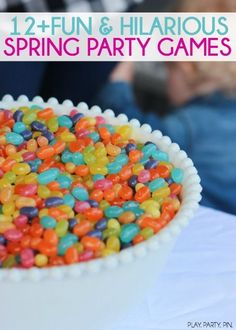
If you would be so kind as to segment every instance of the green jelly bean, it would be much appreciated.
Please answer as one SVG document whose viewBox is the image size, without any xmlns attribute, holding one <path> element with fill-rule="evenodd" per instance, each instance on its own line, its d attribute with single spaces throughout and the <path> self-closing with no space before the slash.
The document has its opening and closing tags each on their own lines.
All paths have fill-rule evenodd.
<svg viewBox="0 0 236 330">
<path fill-rule="evenodd" d="M 94 155 L 90 153 L 87 153 L 83 155 L 84 162 L 87 164 L 92 164 L 96 162 L 96 158 L 95 155 Z"/>
<path fill-rule="evenodd" d="M 139 233 L 140 229 L 138 225 L 134 223 L 129 223 L 131 224 L 126 224 L 122 226 L 121 232 L 120 235 L 120 239 L 122 243 L 130 243 L 138 233 Z"/>
<path fill-rule="evenodd" d="M 24 124 L 29 125 L 34 121 L 37 119 L 37 113 L 33 110 L 26 112 L 25 115 L 24 115 L 22 120 Z"/>
<path fill-rule="evenodd" d="M 63 115 L 61 116 L 59 116 L 58 119 L 58 123 L 60 127 L 66 127 L 70 129 L 73 125 L 73 124 L 72 120 L 67 116 Z"/>
<path fill-rule="evenodd" d="M 178 168 L 174 168 L 171 172 L 171 176 L 174 182 L 180 184 L 178 183 L 182 183 L 184 177 L 184 173 L 182 169 Z"/>
<path fill-rule="evenodd" d="M 103 239 L 104 240 L 112 236 L 114 236 L 118 237 L 120 233 L 120 230 L 116 228 L 110 228 L 103 230 L 103 231 L 102 235 Z"/>
<path fill-rule="evenodd" d="M 162 178 L 157 178 L 155 179 L 148 184 L 148 186 L 151 192 L 153 192 L 160 188 L 164 187 L 165 185 L 166 187 L 166 181 Z"/>
<path fill-rule="evenodd" d="M 84 164 L 84 160 L 83 156 L 80 152 L 76 152 L 72 154 L 72 162 L 76 165 L 80 165 Z"/>
<path fill-rule="evenodd" d="M 24 142 L 24 138 L 20 135 L 16 133 L 12 132 L 10 132 L 6 134 L 6 138 L 7 142 L 17 146 L 23 143 Z"/>
<path fill-rule="evenodd" d="M 107 207 L 105 210 L 105 216 L 108 218 L 117 218 L 124 212 L 123 208 L 122 208 L 118 206 L 109 206 L 111 207 Z"/>
<path fill-rule="evenodd" d="M 16 261 L 14 256 L 12 255 L 10 255 L 3 261 L 2 266 L 4 268 L 12 268 L 16 265 Z"/>
<path fill-rule="evenodd" d="M 72 191 L 72 195 L 77 199 L 81 201 L 85 201 L 89 199 L 89 195 L 86 189 L 81 187 L 75 187 Z"/>
<path fill-rule="evenodd" d="M 58 119 L 55 117 L 51 118 L 47 121 L 47 126 L 49 130 L 53 133 L 55 133 L 58 129 L 59 125 L 58 123 Z"/>
<path fill-rule="evenodd" d="M 58 222 L 55 228 L 56 234 L 57 232 L 58 237 L 62 237 L 65 236 L 68 230 L 69 224 L 67 220 L 62 220 Z"/>
<path fill-rule="evenodd" d="M 60 239 L 58 246 L 58 254 L 61 256 L 63 256 L 66 252 L 67 249 L 73 245 L 78 241 L 78 237 L 76 235 L 72 234 L 66 234 L 65 236 Z"/>
<path fill-rule="evenodd" d="M 75 203 L 75 198 L 70 194 L 65 194 L 63 198 L 64 204 L 70 206 L 72 208 L 74 207 Z"/>
<path fill-rule="evenodd" d="M 59 173 L 59 169 L 56 168 L 52 168 L 48 170 L 39 174 L 37 178 L 37 179 L 40 184 L 45 185 L 53 181 L 55 181 L 58 176 L 60 172 Z"/>
<path fill-rule="evenodd" d="M 55 219 L 49 216 L 43 216 L 40 220 L 40 224 L 41 224 L 43 228 L 55 228 L 57 223 Z"/>
</svg>

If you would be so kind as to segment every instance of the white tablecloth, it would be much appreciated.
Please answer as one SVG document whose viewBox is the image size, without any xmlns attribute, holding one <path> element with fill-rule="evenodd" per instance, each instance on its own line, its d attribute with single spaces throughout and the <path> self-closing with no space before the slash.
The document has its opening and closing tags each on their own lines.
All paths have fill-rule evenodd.
<svg viewBox="0 0 236 330">
<path fill-rule="evenodd" d="M 193 329 L 211 329 L 228 328 L 223 322 L 230 322 L 234 329 L 236 329 L 236 217 L 201 207 L 197 214 L 180 236 L 162 275 L 157 279 L 157 283 L 152 292 L 144 302 L 138 305 L 127 318 L 115 326 L 115 330 L 178 330 Z M 221 322 L 221 324 L 216 324 L 210 328 L 210 324 L 204 322 Z M 195 322 L 202 322 L 199 327 Z M 187 323 L 192 321 L 191 325 Z"/>
</svg>

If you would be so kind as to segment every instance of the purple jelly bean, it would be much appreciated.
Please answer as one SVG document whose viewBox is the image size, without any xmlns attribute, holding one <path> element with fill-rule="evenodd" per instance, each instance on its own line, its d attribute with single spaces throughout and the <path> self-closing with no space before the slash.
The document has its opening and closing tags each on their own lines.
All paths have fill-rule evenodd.
<svg viewBox="0 0 236 330">
<path fill-rule="evenodd" d="M 33 121 L 31 124 L 31 126 L 32 130 L 36 131 L 43 132 L 47 130 L 46 126 L 42 123 L 38 121 Z"/>
<path fill-rule="evenodd" d="M 51 132 L 47 130 L 45 131 L 44 131 L 42 135 L 47 138 L 50 143 L 53 139 L 54 141 L 54 134 Z"/>
<path fill-rule="evenodd" d="M 21 110 L 17 110 L 15 113 L 14 111 L 13 118 L 15 121 L 16 122 L 22 121 L 24 114 Z"/>
<path fill-rule="evenodd" d="M 105 218 L 100 219 L 97 223 L 96 222 L 95 228 L 98 230 L 102 231 L 106 229 L 107 227 L 108 220 Z"/>
<path fill-rule="evenodd" d="M 25 140 L 27 141 L 31 139 L 32 137 L 32 132 L 30 130 L 26 130 L 22 132 L 21 135 L 24 139 Z"/>
<path fill-rule="evenodd" d="M 77 221 L 75 218 L 71 218 L 70 220 L 69 218 L 69 230 L 73 230 L 73 229 L 78 222 Z"/>
<path fill-rule="evenodd" d="M 86 234 L 86 235 L 91 237 L 95 237 L 99 239 L 102 239 L 102 231 L 100 230 L 97 229 L 93 230 Z"/>
<path fill-rule="evenodd" d="M 86 201 L 90 204 L 90 206 L 94 208 L 98 208 L 99 207 L 99 203 L 97 201 L 89 199 L 89 200 Z"/>
<path fill-rule="evenodd" d="M 150 160 L 146 162 L 144 166 L 146 170 L 147 169 L 152 169 L 157 167 L 158 163 L 158 161 L 154 159 L 150 159 Z"/>
<path fill-rule="evenodd" d="M 20 214 L 23 215 L 24 215 L 31 219 L 38 216 L 38 209 L 35 207 L 24 207 L 20 209 Z"/>
<path fill-rule="evenodd" d="M 132 175 L 128 181 L 128 185 L 132 188 L 134 188 L 138 182 L 138 176 L 136 175 Z"/>
<path fill-rule="evenodd" d="M 85 116 L 81 113 L 77 113 L 75 114 L 71 117 L 71 119 L 74 125 L 83 117 Z"/>
<path fill-rule="evenodd" d="M 64 202 L 63 198 L 57 197 L 50 197 L 45 200 L 45 205 L 47 208 L 59 206 L 64 204 Z"/>
<path fill-rule="evenodd" d="M 133 143 L 129 143 L 127 144 L 125 149 L 127 154 L 131 151 L 134 150 L 138 149 L 137 148 L 137 146 Z"/>
</svg>

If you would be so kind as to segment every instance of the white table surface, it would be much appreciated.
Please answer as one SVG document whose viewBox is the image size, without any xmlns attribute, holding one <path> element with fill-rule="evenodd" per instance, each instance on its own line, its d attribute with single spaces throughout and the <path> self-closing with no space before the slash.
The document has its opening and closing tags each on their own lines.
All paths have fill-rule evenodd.
<svg viewBox="0 0 236 330">
<path fill-rule="evenodd" d="M 144 302 L 138 304 L 129 315 L 129 316 L 114 327 L 114 330 L 174 330 L 197 329 L 223 329 L 228 327 L 222 322 L 232 322 L 233 329 L 236 329 L 236 217 L 209 209 L 201 207 L 194 218 L 180 236 L 164 270 L 152 292 Z M 221 322 L 221 325 L 216 324 L 211 326 L 207 323 L 202 323 L 197 326 L 195 322 Z M 188 322 L 192 322 L 190 326 L 188 328 Z"/>
</svg>

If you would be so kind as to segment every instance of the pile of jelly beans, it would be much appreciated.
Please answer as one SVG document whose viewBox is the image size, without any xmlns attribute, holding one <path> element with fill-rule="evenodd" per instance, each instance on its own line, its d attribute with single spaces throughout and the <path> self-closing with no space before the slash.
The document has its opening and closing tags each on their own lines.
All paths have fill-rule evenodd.
<svg viewBox="0 0 236 330">
<path fill-rule="evenodd" d="M 129 125 L 117 126 L 108 124 L 102 116 L 86 117 L 76 109 L 72 109 L 69 115 L 57 115 L 52 108 L 44 108 L 35 105 L 10 110 L 0 109 L 0 268 L 11 268 L 50 267 L 88 261 L 92 259 L 109 256 L 129 247 L 141 243 L 156 234 L 171 221 L 180 207 L 180 196 L 182 188 L 183 171 L 170 163 L 167 153 L 163 152 L 151 141 L 143 144 L 132 139 L 132 129 Z"/>
</svg>

